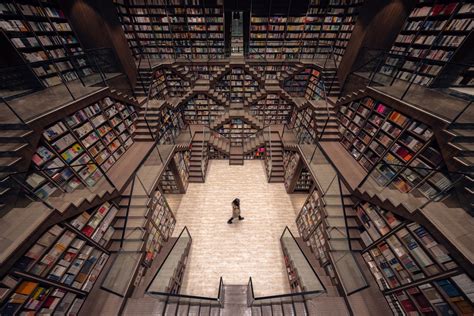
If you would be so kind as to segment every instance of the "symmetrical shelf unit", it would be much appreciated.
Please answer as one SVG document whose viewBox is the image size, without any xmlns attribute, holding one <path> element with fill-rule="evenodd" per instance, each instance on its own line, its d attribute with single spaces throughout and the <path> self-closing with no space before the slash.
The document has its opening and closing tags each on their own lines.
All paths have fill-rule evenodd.
<svg viewBox="0 0 474 316">
<path fill-rule="evenodd" d="M 390 53 L 379 73 L 392 77 L 412 82 L 422 85 L 429 86 L 439 80 L 446 80 L 441 74 L 450 67 L 449 63 L 461 48 L 474 27 L 472 16 L 474 12 L 474 4 L 469 1 L 463 1 L 444 3 L 432 1 L 420 1 L 410 14 L 391 49 Z M 464 83 L 453 78 L 449 78 L 448 84 L 473 86 L 469 79 Z"/>
<path fill-rule="evenodd" d="M 375 165 L 375 170 L 371 173 L 382 186 L 390 183 L 402 192 L 408 192 L 415 189 L 428 198 L 434 196 L 452 184 L 449 178 L 443 171 L 443 159 L 438 146 L 434 138 L 434 133 L 430 127 L 397 111 L 386 105 L 370 97 L 366 97 L 340 107 L 338 114 L 340 122 L 341 143 L 366 170 L 371 170 Z"/>
<path fill-rule="evenodd" d="M 293 106 L 286 101 L 277 94 L 268 93 L 265 99 L 260 100 L 254 104 L 250 105 L 250 113 L 255 117 L 262 122 L 264 126 L 272 124 L 288 124 L 293 107 Z"/>
<path fill-rule="evenodd" d="M 163 59 L 186 58 L 215 58 L 224 57 L 224 14 L 223 1 L 219 0 L 210 1 L 198 0 L 175 1 L 157 0 L 114 0 L 121 23 L 130 47 L 136 59 L 140 54 L 147 54 L 150 58 Z"/>
<path fill-rule="evenodd" d="M 341 1 L 337 0 L 324 1 L 311 0 L 306 14 L 296 15 L 277 15 L 271 16 L 252 13 L 250 25 L 250 58 L 267 58 L 296 59 L 300 58 L 311 59 L 323 54 L 335 53 L 335 59 L 339 61 L 344 53 L 358 14 L 358 9 L 364 0 Z"/>
<path fill-rule="evenodd" d="M 208 80 L 215 74 L 219 71 L 223 69 L 223 66 L 218 65 L 202 64 L 194 64 L 190 66 L 193 73 L 197 75 L 197 79 L 208 79 Z"/>
<path fill-rule="evenodd" d="M 217 103 L 214 99 L 207 96 L 206 94 L 202 93 L 198 94 L 187 102 L 184 107 L 184 120 L 189 124 L 202 124 L 208 126 L 212 124 L 217 118 L 223 115 L 225 111 L 225 107 Z"/>
<path fill-rule="evenodd" d="M 254 93 L 258 91 L 259 86 L 257 81 L 242 68 L 238 67 L 233 67 L 231 71 L 221 78 L 217 83 L 215 87 L 216 91 L 220 92 L 232 103 L 243 103 L 245 99 L 251 97 Z"/>
<path fill-rule="evenodd" d="M 29 66 L 44 88 L 60 84 L 64 81 L 71 81 L 92 74 L 92 70 L 80 44 L 68 21 L 60 7 L 58 1 L 37 1 L 33 0 L 23 1 L 11 1 L 3 1 L 0 5 L 0 27 L 3 31 L 0 36 L 5 36 L 12 47 L 1 47 L 5 50 L 14 49 Z"/>
<path fill-rule="evenodd" d="M 301 72 L 296 74 L 284 82 L 283 89 L 292 96 L 295 97 L 305 97 L 308 85 L 311 75 L 311 70 L 310 68 L 306 68 L 305 70 Z"/>
<path fill-rule="evenodd" d="M 446 249 L 420 224 L 402 219 L 390 212 L 366 202 L 355 206 L 357 217 L 364 230 L 361 235 L 363 241 L 366 247 L 362 252 L 362 256 L 395 315 L 401 315 L 413 313 L 432 315 L 465 315 L 472 314 L 474 310 L 473 301 L 474 283 L 468 276 L 458 269 L 458 265 L 451 257 Z M 447 278 L 446 272 L 455 271 Z M 404 289 L 397 290 L 400 286 Z M 415 282 L 414 286 L 408 286 Z"/>
<path fill-rule="evenodd" d="M 283 163 L 285 172 L 284 175 L 284 181 L 285 187 L 288 193 L 299 192 L 310 192 L 313 188 L 314 184 L 314 180 L 308 169 L 307 169 L 298 152 L 290 151 L 285 151 L 283 157 Z"/>
<path fill-rule="evenodd" d="M 105 265 L 110 254 L 106 249 L 114 231 L 111 225 L 118 211 L 117 207 L 106 202 L 97 208 L 92 209 L 81 214 L 75 218 L 50 227 L 20 259 L 0 282 L 0 311 L 2 315 L 31 314 L 59 314 L 76 315 Z"/>
<path fill-rule="evenodd" d="M 252 64 L 252 67 L 261 75 L 263 80 L 280 80 L 284 76 L 287 71 L 295 71 L 296 67 L 290 64 L 278 62 L 272 63 L 268 61 L 263 65 L 261 64 Z"/>
<path fill-rule="evenodd" d="M 34 193 L 41 198 L 46 198 L 55 192 L 70 192 L 79 187 L 87 186 L 94 187 L 104 174 L 125 152 L 134 143 L 133 136 L 137 114 L 134 107 L 106 97 L 70 115 L 45 129 L 36 152 L 32 157 L 32 172 L 28 175 L 26 182 Z"/>
<path fill-rule="evenodd" d="M 237 147 L 243 146 L 243 141 L 258 131 L 244 121 L 240 119 L 232 119 L 229 123 L 224 124 L 221 128 L 218 129 L 218 133 L 222 135 L 230 140 L 231 146 L 239 146 Z"/>
</svg>

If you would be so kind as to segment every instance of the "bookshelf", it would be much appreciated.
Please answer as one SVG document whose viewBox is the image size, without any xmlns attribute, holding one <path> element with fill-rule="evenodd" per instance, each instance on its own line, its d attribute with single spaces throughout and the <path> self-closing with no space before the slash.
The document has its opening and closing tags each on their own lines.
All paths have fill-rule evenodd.
<svg viewBox="0 0 474 316">
<path fill-rule="evenodd" d="M 118 15 L 124 32 L 135 58 L 142 54 L 146 54 L 151 58 L 160 59 L 191 58 L 195 59 L 224 56 L 224 14 L 223 1 L 209 1 L 197 0 L 193 1 L 137 0 L 126 1 L 122 0 L 114 0 Z"/>
<path fill-rule="evenodd" d="M 438 146 L 434 138 L 434 132 L 430 127 L 370 97 L 366 97 L 342 106 L 337 113 L 340 123 L 341 143 L 356 160 L 368 171 L 375 167 L 372 175 L 380 185 L 390 184 L 402 192 L 409 192 L 416 191 L 429 198 L 448 188 L 452 184 L 444 170 L 443 160 Z M 412 169 L 414 168 L 428 168 L 426 169 Z"/>
<path fill-rule="evenodd" d="M 245 160 L 250 160 L 255 159 L 264 160 L 266 155 L 266 152 L 265 147 L 259 147 L 253 152 L 246 154 L 244 157 Z"/>
<path fill-rule="evenodd" d="M 173 155 L 173 159 L 171 159 L 166 168 L 160 177 L 160 186 L 164 193 L 172 194 L 176 194 L 185 193 L 189 182 L 189 174 L 190 154 L 189 149 L 185 151 L 178 151 Z"/>
<path fill-rule="evenodd" d="M 300 212 L 297 217 L 296 222 L 298 230 L 301 236 L 313 253 L 329 277 L 334 285 L 338 285 L 339 281 L 330 255 L 330 247 L 328 244 L 329 237 L 328 236 L 330 232 L 327 232 L 327 215 L 324 206 L 324 202 L 319 191 L 315 189 L 313 189 L 304 204 Z"/>
<path fill-rule="evenodd" d="M 312 144 L 316 141 L 317 137 L 317 133 L 316 116 L 315 110 L 311 107 L 307 107 L 300 110 L 293 111 L 290 120 L 290 125 L 299 141 L 303 143 L 307 143 Z"/>
<path fill-rule="evenodd" d="M 217 83 L 215 87 L 216 91 L 220 92 L 232 103 L 242 103 L 248 98 L 258 91 L 259 87 L 258 82 L 253 79 L 252 76 L 245 72 L 244 68 L 237 67 L 233 67 L 231 71 L 221 78 Z"/>
<path fill-rule="evenodd" d="M 225 110 L 224 106 L 215 102 L 216 101 L 205 94 L 201 93 L 190 99 L 184 107 L 184 119 L 187 124 L 202 124 L 208 126 L 212 124 L 216 119 L 224 114 Z"/>
<path fill-rule="evenodd" d="M 59 6 L 58 1 L 51 1 L 5 1 L 0 4 L 0 26 L 11 45 L 28 65 L 44 87 L 56 86 L 64 81 L 70 81 L 87 76 L 93 73 L 81 46 L 67 19 Z"/>
<path fill-rule="evenodd" d="M 133 106 L 122 103 L 109 97 L 105 97 L 90 105 L 45 128 L 36 151 L 32 157 L 32 169 L 26 180 L 29 187 L 36 195 L 44 199 L 55 193 L 66 192 L 71 192 L 78 188 L 95 186 L 99 182 L 103 175 L 130 147 L 134 143 L 133 134 L 135 130 L 135 122 L 138 116 Z"/>
<path fill-rule="evenodd" d="M 314 181 L 309 171 L 306 167 L 298 152 L 289 151 L 285 151 L 283 157 L 283 163 L 285 172 L 284 175 L 284 181 L 285 187 L 288 193 L 299 192 L 310 192 L 314 185 Z"/>
<path fill-rule="evenodd" d="M 62 312 L 71 315 L 77 313 L 104 267 L 109 257 L 109 252 L 105 249 L 109 243 L 113 233 L 112 223 L 119 209 L 114 205 L 107 202 L 96 208 L 91 209 L 70 220 L 52 226 L 38 238 L 31 248 L 24 253 L 7 274 L 0 282 L 0 311 L 2 315 L 25 314 L 58 314 Z"/>
<path fill-rule="evenodd" d="M 233 119 L 228 123 L 224 124 L 223 126 L 218 129 L 218 133 L 222 135 L 230 140 L 231 146 L 243 146 L 244 140 L 248 138 L 257 132 L 257 130 L 248 124 L 244 121 L 240 119 Z"/>
<path fill-rule="evenodd" d="M 474 10 L 474 5 L 468 1 L 441 3 L 430 1 L 422 1 L 417 4 L 410 14 L 394 43 L 390 51 L 390 55 L 381 69 L 380 73 L 390 77 L 413 82 L 425 86 L 429 86 L 437 82 L 445 80 L 441 75 L 446 70 L 453 58 L 463 45 L 472 29 L 472 14 Z M 453 80 L 447 83 L 461 86 L 466 85 L 472 85 L 468 79 L 466 82 Z"/>
<path fill-rule="evenodd" d="M 293 109 L 293 106 L 283 99 L 277 94 L 268 93 L 265 99 L 260 100 L 254 104 L 250 105 L 250 113 L 263 123 L 264 127 L 271 124 L 288 124 L 290 116 Z"/>
<path fill-rule="evenodd" d="M 366 202 L 355 205 L 358 222 L 363 229 L 361 236 L 363 242 L 366 247 L 362 252 L 362 256 L 380 289 L 384 294 L 392 310 L 396 314 L 410 313 L 433 314 L 458 314 L 463 315 L 472 313 L 473 309 L 472 300 L 472 291 L 473 281 L 461 271 L 448 278 L 443 274 L 459 267 L 442 245 L 420 224 L 400 218 L 388 211 Z M 403 290 L 395 290 L 403 285 Z M 416 285 L 410 286 L 415 281 Z M 391 290 L 390 294 L 385 293 Z"/>
<path fill-rule="evenodd" d="M 156 121 L 157 131 L 157 138 L 160 144 L 174 144 L 174 140 L 179 134 L 181 130 L 187 126 L 183 118 L 183 110 L 178 108 L 174 109 L 169 108 L 165 106 L 166 107 L 161 107 L 158 111 L 158 117 Z"/>
<path fill-rule="evenodd" d="M 310 77 L 311 77 L 311 70 L 310 68 L 306 68 L 305 70 L 297 74 L 296 74 L 289 79 L 284 82 L 283 89 L 291 95 L 291 96 L 296 97 L 305 97 L 305 95 Z"/>
<path fill-rule="evenodd" d="M 176 220 L 163 194 L 160 190 L 155 190 L 148 202 L 147 221 L 147 225 L 145 225 L 146 232 L 147 232 L 145 240 L 145 255 L 143 263 L 144 266 L 149 268 L 163 246 L 164 242 L 167 241 L 173 232 L 176 224 Z"/>
</svg>

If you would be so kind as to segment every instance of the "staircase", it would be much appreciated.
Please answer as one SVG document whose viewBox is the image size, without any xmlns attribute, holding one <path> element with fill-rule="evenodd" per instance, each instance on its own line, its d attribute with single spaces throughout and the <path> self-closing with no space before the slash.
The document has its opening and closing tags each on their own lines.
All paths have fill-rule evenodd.
<svg viewBox="0 0 474 316">
<path fill-rule="evenodd" d="M 190 155 L 189 176 L 189 183 L 205 183 L 205 178 L 207 166 L 208 139 L 204 138 L 207 137 L 201 132 L 196 132 L 192 140 L 191 145 Z M 204 166 L 202 163 L 203 159 L 205 162 Z"/>
<path fill-rule="evenodd" d="M 209 140 L 209 146 L 211 146 L 218 151 L 228 156 L 230 155 L 230 149 L 231 147 L 229 139 L 219 134 L 220 133 L 213 132 L 210 137 Z"/>
<path fill-rule="evenodd" d="M 269 139 L 266 139 L 266 158 L 267 174 L 268 182 L 274 183 L 279 182 L 284 182 L 284 175 L 283 152 L 283 143 L 278 132 L 275 131 L 270 133 Z"/>
<path fill-rule="evenodd" d="M 263 128 L 264 124 L 258 119 L 247 111 L 242 108 L 243 107 L 241 103 L 231 103 L 231 108 L 222 115 L 213 121 L 210 127 L 212 130 L 216 130 L 226 123 L 233 119 L 241 119 L 254 128 L 258 130 Z"/>
<path fill-rule="evenodd" d="M 24 181 L 26 176 L 25 172 L 28 170 L 33 152 L 41 135 L 34 135 L 34 132 L 27 125 L 20 123 L 1 123 L 0 126 L 0 216 L 9 211 L 8 203 L 15 200 L 20 191 L 19 187 L 10 175 L 14 173 L 23 173 L 15 176 L 20 182 Z"/>
<path fill-rule="evenodd" d="M 209 80 L 209 84 L 212 88 L 215 85 L 218 80 L 219 80 L 226 74 L 231 70 L 231 68 L 229 64 L 226 64 L 224 67 L 213 75 L 212 76 Z"/>
<path fill-rule="evenodd" d="M 244 163 L 244 156 L 243 147 L 241 146 L 232 146 L 231 144 L 230 149 L 230 157 L 229 164 L 232 165 L 243 165 Z"/>
<path fill-rule="evenodd" d="M 244 71 L 251 75 L 252 78 L 256 81 L 257 81 L 260 87 L 264 87 L 265 83 L 265 81 L 263 77 L 262 79 L 261 73 L 257 72 L 254 68 L 250 66 L 246 63 L 243 68 L 244 68 Z"/>
<path fill-rule="evenodd" d="M 326 90 L 327 97 L 339 97 L 340 93 L 341 93 L 341 89 L 339 81 L 337 77 L 337 68 L 325 68 L 321 73 L 321 79 L 323 80 Z"/>
<path fill-rule="evenodd" d="M 343 97 L 339 98 L 335 104 L 336 111 L 338 109 L 340 105 L 354 101 L 362 98 L 367 95 L 367 93 L 365 89 L 362 89 L 355 91 Z"/>
<path fill-rule="evenodd" d="M 244 100 L 244 107 L 248 107 L 248 106 L 253 104 L 260 100 L 262 100 L 266 98 L 267 97 L 267 93 L 266 90 L 262 89 L 258 91 L 257 91 L 249 97 Z"/>
<path fill-rule="evenodd" d="M 280 80 L 279 81 L 281 85 L 287 80 L 304 70 L 305 66 L 303 64 L 299 63 L 294 63 L 296 64 L 292 64 L 290 69 L 289 69 L 282 71 Z"/>
<path fill-rule="evenodd" d="M 265 138 L 263 133 L 258 133 L 254 136 L 256 137 L 251 137 L 244 140 L 243 148 L 244 156 L 252 153 L 259 148 L 265 146 Z"/>
<path fill-rule="evenodd" d="M 152 82 L 153 75 L 154 71 L 152 68 L 140 68 L 139 67 L 138 72 L 137 80 L 134 92 L 135 95 L 139 97 L 145 97 L 147 96 L 149 87 Z"/>
<path fill-rule="evenodd" d="M 138 118 L 136 122 L 136 129 L 134 135 L 134 140 L 139 142 L 150 141 L 154 141 L 152 134 L 156 135 L 158 127 L 160 123 L 160 109 L 165 101 L 150 100 L 147 105 L 143 106 L 138 112 Z"/>
<path fill-rule="evenodd" d="M 147 204 L 148 198 L 142 187 L 135 183 L 133 190 L 133 196 L 129 195 L 131 190 L 127 188 L 128 193 L 124 193 L 119 203 L 119 210 L 115 218 L 115 222 L 113 226 L 115 230 L 111 238 L 112 242 L 109 248 L 110 252 L 140 252 L 144 251 L 145 241 L 145 226 L 147 222 Z M 121 244 L 122 236 L 124 237 L 122 246 Z M 129 210 L 127 219 L 127 209 Z"/>
<path fill-rule="evenodd" d="M 224 105 L 228 105 L 229 103 L 229 102 L 225 96 L 221 93 L 213 88 L 208 89 L 208 93 L 216 102 L 221 104 Z"/>
<path fill-rule="evenodd" d="M 459 199 L 466 210 L 470 211 L 470 214 L 474 216 L 474 165 L 474 123 L 470 122 L 457 122 L 451 124 L 448 128 L 443 131 L 444 135 L 451 152 L 453 158 L 447 164 L 449 170 L 469 173 L 473 176 L 465 176 L 456 187 Z"/>
<path fill-rule="evenodd" d="M 196 74 L 194 72 L 190 71 L 190 69 L 188 66 L 176 63 L 173 63 L 171 67 L 174 71 L 176 73 L 181 77 L 187 81 L 192 82 L 194 82 L 197 78 Z"/>
<path fill-rule="evenodd" d="M 319 141 L 340 141 L 340 134 L 338 129 L 339 123 L 333 106 L 329 104 L 326 104 L 326 101 L 319 102 L 313 102 L 313 106 L 315 110 L 315 118 L 316 122 Z"/>
</svg>

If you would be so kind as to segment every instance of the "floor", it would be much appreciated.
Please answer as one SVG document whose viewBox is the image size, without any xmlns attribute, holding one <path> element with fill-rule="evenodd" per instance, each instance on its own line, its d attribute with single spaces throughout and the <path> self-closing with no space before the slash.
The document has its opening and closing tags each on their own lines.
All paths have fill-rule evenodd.
<svg viewBox="0 0 474 316">
<path fill-rule="evenodd" d="M 243 285 L 248 283 L 250 275 L 252 277 L 256 296 L 289 293 L 288 281 L 279 239 L 286 225 L 297 237 L 297 231 L 295 223 L 296 216 L 305 198 L 301 194 L 292 199 L 286 192 L 283 183 L 268 183 L 264 171 L 263 161 L 245 161 L 245 166 L 230 166 L 227 160 L 212 160 L 209 164 L 208 175 L 204 184 L 190 183 L 186 194 L 180 196 L 170 203 L 172 208 L 179 206 L 176 213 L 177 223 L 175 234 L 179 233 L 183 226 L 187 226 L 192 237 L 192 245 L 183 283 L 182 294 L 217 297 L 219 279 L 222 275 L 225 284 Z M 231 214 L 231 201 L 236 197 L 240 197 L 243 221 L 237 221 L 230 225 L 226 223 Z"/>
</svg>

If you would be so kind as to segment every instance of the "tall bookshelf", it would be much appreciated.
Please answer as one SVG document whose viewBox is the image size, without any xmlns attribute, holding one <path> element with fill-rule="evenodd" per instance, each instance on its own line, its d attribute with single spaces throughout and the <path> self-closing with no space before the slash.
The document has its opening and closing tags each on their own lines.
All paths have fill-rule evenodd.
<svg viewBox="0 0 474 316">
<path fill-rule="evenodd" d="M 107 262 L 110 254 L 106 249 L 114 231 L 111 225 L 118 211 L 118 207 L 106 202 L 100 206 L 82 213 L 75 218 L 52 226 L 40 237 L 36 241 L 31 248 L 27 250 L 0 282 L 0 314 L 5 315 L 28 314 L 63 314 L 73 315 L 77 314 Z"/>
<path fill-rule="evenodd" d="M 161 107 L 158 112 L 157 127 L 157 138 L 160 144 L 173 144 L 176 138 L 182 130 L 186 127 L 186 123 L 183 119 L 183 109 L 173 109 L 166 107 Z"/>
<path fill-rule="evenodd" d="M 473 300 L 473 290 L 474 282 L 461 270 L 447 278 L 445 272 L 459 268 L 444 246 L 438 242 L 422 225 L 403 219 L 388 211 L 369 203 L 365 202 L 355 205 L 355 211 L 362 230 L 361 237 L 366 248 L 362 252 L 362 256 L 380 289 L 385 296 L 395 315 L 401 315 L 413 313 L 441 315 L 468 315 L 474 311 Z M 397 292 L 397 287 L 404 287 Z"/>
<path fill-rule="evenodd" d="M 283 157 L 283 163 L 285 172 L 284 175 L 284 181 L 285 187 L 288 193 L 301 192 L 309 192 L 312 190 L 315 183 L 313 178 L 307 167 L 305 165 L 298 152 L 289 151 L 285 151 Z"/>
<path fill-rule="evenodd" d="M 254 104 L 250 105 L 250 113 L 262 122 L 264 126 L 272 124 L 288 124 L 293 108 L 293 106 L 283 99 L 277 94 L 268 93 L 265 99 L 260 100 Z"/>
<path fill-rule="evenodd" d="M 133 53 L 136 58 L 143 53 L 151 58 L 162 59 L 187 58 L 218 58 L 224 55 L 224 14 L 223 1 L 218 0 L 212 1 L 197 0 L 177 1 L 153 0 L 114 0 L 121 24 Z"/>
<path fill-rule="evenodd" d="M 474 11 L 474 5 L 469 1 L 463 1 L 444 3 L 432 1 L 420 1 L 412 11 L 406 21 L 390 51 L 390 55 L 379 72 L 390 77 L 413 82 L 425 86 L 429 86 L 440 80 L 445 80 L 441 74 L 450 67 L 449 63 L 462 47 L 473 28 L 472 15 Z M 472 82 L 468 81 L 464 82 L 455 78 L 449 78 L 448 85 L 472 86 Z"/>
<path fill-rule="evenodd" d="M 324 5 L 322 0 L 311 0 L 305 21 L 301 47 L 300 58 L 307 59 L 312 59 L 316 57 L 324 57 L 334 51 L 336 61 L 340 61 L 343 55 L 356 21 L 360 7 L 364 1 L 360 0 L 340 1 L 342 0 L 330 0 L 328 4 Z"/>
<path fill-rule="evenodd" d="M 133 134 L 135 130 L 135 122 L 138 117 L 134 107 L 106 97 L 72 114 L 48 127 L 44 131 L 38 147 L 32 157 L 32 169 L 26 180 L 29 187 L 36 195 L 44 199 L 55 193 L 70 192 L 81 187 L 94 187 L 103 176 L 102 171 L 106 172 L 130 147 L 134 143 Z"/>
<path fill-rule="evenodd" d="M 390 184 L 402 192 L 418 191 L 428 198 L 434 197 L 452 184 L 445 170 L 440 150 L 435 140 L 433 130 L 428 126 L 370 97 L 366 97 L 340 107 L 338 114 L 340 122 L 341 143 L 362 166 L 369 171 L 375 168 L 371 175 L 382 185 Z"/>
<path fill-rule="evenodd" d="M 340 61 L 344 53 L 359 12 L 359 8 L 362 4 L 363 0 L 342 1 L 338 0 L 323 1 L 317 0 L 311 0 L 308 7 L 307 11 L 292 15 L 277 14 L 271 15 L 253 12 L 251 17 L 250 30 L 250 58 L 260 59 L 264 57 L 268 59 L 313 59 L 335 52 L 335 61 Z"/>
<path fill-rule="evenodd" d="M 231 146 L 239 146 L 237 147 L 243 146 L 244 140 L 257 132 L 257 130 L 248 124 L 244 121 L 240 119 L 232 119 L 231 121 L 225 124 L 220 128 L 218 129 L 218 133 L 229 139 L 231 143 Z"/>
<path fill-rule="evenodd" d="M 147 205 L 148 209 L 147 214 L 147 225 L 145 225 L 146 232 L 145 253 L 143 264 L 145 267 L 149 268 L 160 251 L 162 249 L 163 245 L 171 236 L 174 230 L 176 224 L 176 220 L 162 192 L 157 189 L 150 198 Z"/>
<path fill-rule="evenodd" d="M 0 5 L 0 27 L 11 45 L 18 53 L 44 87 L 56 86 L 64 81 L 70 81 L 90 75 L 93 71 L 76 36 L 63 12 L 60 8 L 58 1 L 38 1 L 3 1 Z M 1 49 L 10 49 L 6 46 Z"/>
<path fill-rule="evenodd" d="M 190 99 L 184 107 L 184 120 L 189 124 L 201 124 L 209 126 L 219 117 L 223 115 L 225 111 L 225 107 L 218 103 L 213 99 L 205 94 L 201 93 Z"/>
<path fill-rule="evenodd" d="M 259 87 L 258 82 L 251 77 L 243 68 L 239 67 L 233 67 L 230 72 L 221 78 L 217 83 L 215 89 L 220 92 L 232 103 L 243 103 L 247 98 L 251 97 L 254 93 L 258 91 Z"/>
<path fill-rule="evenodd" d="M 317 129 L 315 115 L 315 110 L 311 107 L 307 107 L 298 111 L 296 110 L 293 111 L 290 121 L 290 125 L 297 137 L 300 142 L 313 144 L 317 138 Z"/>
</svg>

